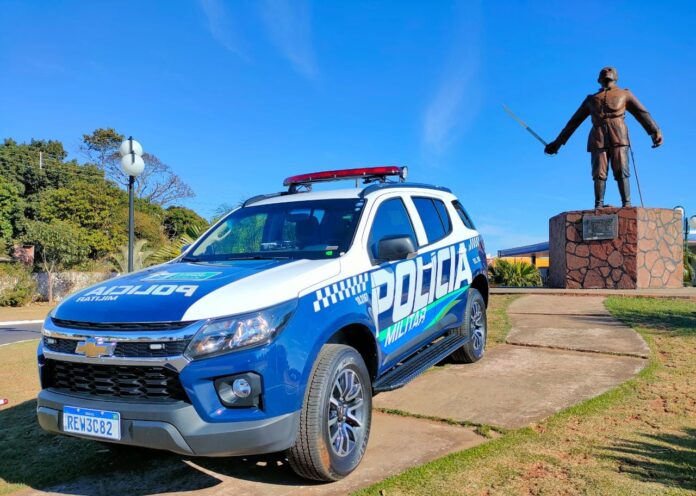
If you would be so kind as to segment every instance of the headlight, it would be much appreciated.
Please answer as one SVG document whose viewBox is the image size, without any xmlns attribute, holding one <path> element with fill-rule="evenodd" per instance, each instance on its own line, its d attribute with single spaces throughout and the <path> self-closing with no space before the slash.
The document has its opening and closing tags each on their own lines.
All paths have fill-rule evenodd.
<svg viewBox="0 0 696 496">
<path fill-rule="evenodd" d="M 188 358 L 193 359 L 217 355 L 267 342 L 281 331 L 289 320 L 297 305 L 297 300 L 292 300 L 273 307 L 245 314 L 212 320 L 206 324 L 198 331 L 189 344 L 185 353 Z"/>
</svg>

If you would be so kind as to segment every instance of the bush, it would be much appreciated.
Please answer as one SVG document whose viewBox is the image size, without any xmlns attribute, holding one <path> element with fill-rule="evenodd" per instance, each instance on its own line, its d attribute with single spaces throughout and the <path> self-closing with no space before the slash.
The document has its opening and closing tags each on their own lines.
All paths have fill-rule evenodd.
<svg viewBox="0 0 696 496">
<path fill-rule="evenodd" d="M 542 281 L 541 276 L 538 269 L 533 265 L 527 262 L 521 261 L 510 261 L 503 259 L 496 259 L 489 267 L 490 276 L 495 284 L 503 286 L 516 287 L 527 287 L 542 286 Z"/>
<path fill-rule="evenodd" d="M 694 284 L 694 273 L 696 265 L 696 254 L 687 249 L 684 254 L 684 284 L 689 285 Z"/>
<path fill-rule="evenodd" d="M 22 306 L 32 301 L 36 296 L 37 286 L 29 270 L 18 264 L 3 265 L 0 269 L 0 277 L 17 281 L 14 285 L 0 292 L 0 306 L 14 306 L 12 307 Z"/>
</svg>

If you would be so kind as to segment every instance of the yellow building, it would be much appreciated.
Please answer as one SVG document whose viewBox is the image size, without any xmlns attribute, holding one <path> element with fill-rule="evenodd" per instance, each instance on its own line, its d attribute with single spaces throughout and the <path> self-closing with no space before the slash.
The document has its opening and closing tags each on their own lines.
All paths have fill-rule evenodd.
<svg viewBox="0 0 696 496">
<path fill-rule="evenodd" d="M 549 242 L 543 242 L 535 244 L 517 247 L 498 251 L 498 257 L 510 261 L 522 261 L 530 263 L 540 269 L 545 269 L 549 267 Z"/>
</svg>

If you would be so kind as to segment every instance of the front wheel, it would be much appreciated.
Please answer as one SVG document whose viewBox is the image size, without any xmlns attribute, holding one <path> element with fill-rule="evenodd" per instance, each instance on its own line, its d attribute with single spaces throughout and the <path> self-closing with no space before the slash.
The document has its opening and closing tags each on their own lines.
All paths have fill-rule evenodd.
<svg viewBox="0 0 696 496">
<path fill-rule="evenodd" d="M 474 288 L 470 288 L 468 294 L 467 303 L 464 317 L 464 321 L 460 329 L 461 334 L 469 336 L 468 342 L 451 355 L 451 359 L 456 363 L 472 363 L 481 359 L 484 355 L 487 336 L 487 321 L 485 300 L 479 291 Z"/>
<path fill-rule="evenodd" d="M 370 377 L 361 355 L 353 347 L 337 344 L 327 344 L 322 347 L 307 386 L 298 435 L 294 445 L 287 452 L 289 464 L 298 475 L 306 478 L 324 481 L 336 481 L 350 474 L 362 460 L 368 441 L 371 423 L 372 403 L 372 391 Z"/>
</svg>

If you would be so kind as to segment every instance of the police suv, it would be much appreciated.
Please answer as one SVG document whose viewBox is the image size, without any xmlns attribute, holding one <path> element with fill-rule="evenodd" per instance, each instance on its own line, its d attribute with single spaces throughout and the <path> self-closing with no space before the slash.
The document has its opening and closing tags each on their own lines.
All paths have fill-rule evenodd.
<svg viewBox="0 0 696 496">
<path fill-rule="evenodd" d="M 37 416 L 42 429 L 54 433 L 202 456 L 237 456 L 285 451 L 290 465 L 301 476 L 324 481 L 338 480 L 354 470 L 364 455 L 370 431 L 373 394 L 401 387 L 433 365 L 448 357 L 455 362 L 475 362 L 483 356 L 486 342 L 487 269 L 483 242 L 462 205 L 447 188 L 405 182 L 406 167 L 374 167 L 299 175 L 286 179 L 287 191 L 252 198 L 220 220 L 173 261 L 92 286 L 66 299 L 46 318 L 37 354 L 42 389 L 38 397 Z M 363 180 L 364 188 L 312 191 L 312 183 L 337 179 Z"/>
</svg>

